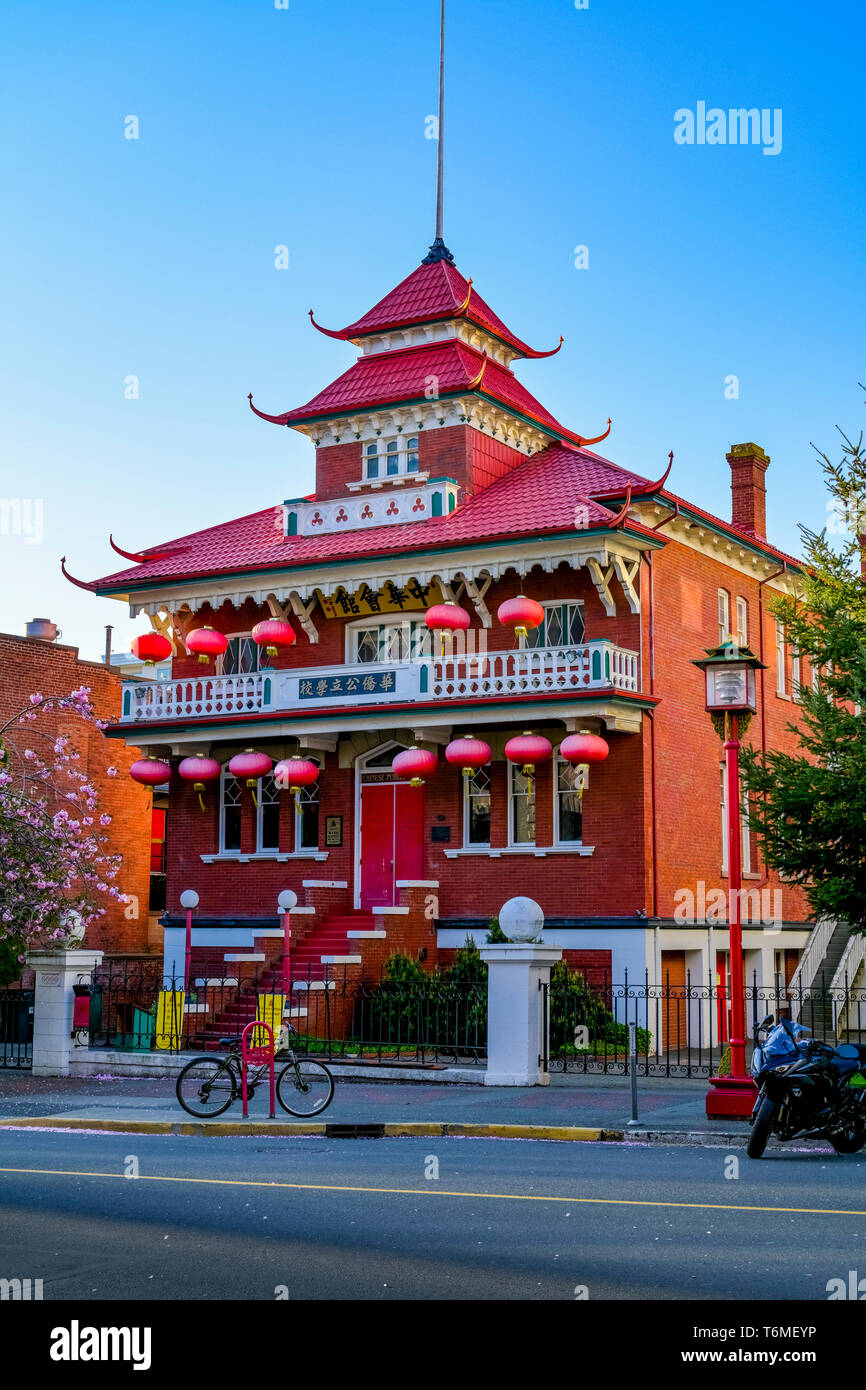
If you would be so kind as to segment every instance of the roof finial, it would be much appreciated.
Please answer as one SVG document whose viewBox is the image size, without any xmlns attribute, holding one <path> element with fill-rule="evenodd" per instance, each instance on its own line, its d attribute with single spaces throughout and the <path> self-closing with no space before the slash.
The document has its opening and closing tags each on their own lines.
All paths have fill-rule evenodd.
<svg viewBox="0 0 866 1390">
<path fill-rule="evenodd" d="M 437 131 L 437 184 L 435 240 L 422 264 L 429 264 L 444 260 L 454 265 L 454 257 L 444 242 L 444 84 L 445 0 L 441 0 L 440 34 L 439 96 Z"/>
</svg>

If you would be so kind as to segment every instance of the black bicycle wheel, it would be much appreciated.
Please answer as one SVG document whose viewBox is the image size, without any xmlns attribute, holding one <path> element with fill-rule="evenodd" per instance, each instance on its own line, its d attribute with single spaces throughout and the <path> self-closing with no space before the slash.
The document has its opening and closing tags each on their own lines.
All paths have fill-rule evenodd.
<svg viewBox="0 0 866 1390">
<path fill-rule="evenodd" d="M 334 1092 L 334 1083 L 332 1075 L 322 1063 L 299 1058 L 285 1067 L 277 1077 L 276 1092 L 280 1105 L 290 1114 L 297 1117 L 309 1117 L 321 1113 L 331 1102 Z"/>
<path fill-rule="evenodd" d="M 178 1101 L 189 1114 L 197 1118 L 210 1118 L 220 1115 L 230 1106 L 236 1095 L 236 1076 L 227 1061 L 214 1058 L 194 1060 L 186 1065 L 177 1077 L 176 1092 Z"/>
</svg>

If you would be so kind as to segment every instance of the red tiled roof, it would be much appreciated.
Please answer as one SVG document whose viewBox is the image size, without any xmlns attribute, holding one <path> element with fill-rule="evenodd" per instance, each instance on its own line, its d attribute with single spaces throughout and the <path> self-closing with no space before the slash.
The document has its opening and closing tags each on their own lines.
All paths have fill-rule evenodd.
<svg viewBox="0 0 866 1390">
<path fill-rule="evenodd" d="M 428 264 L 423 263 L 364 315 L 341 332 L 340 336 L 351 339 L 386 330 L 453 317 L 465 317 L 506 342 L 522 355 L 534 355 L 531 349 L 510 330 L 476 291 L 456 267 L 443 260 Z"/>
<path fill-rule="evenodd" d="M 291 567 L 365 556 L 385 556 L 415 549 L 422 553 L 457 545 L 522 535 L 542 535 L 575 529 L 575 506 L 586 501 L 593 491 L 608 491 L 620 483 L 638 485 L 647 481 L 589 451 L 553 444 L 496 481 L 447 516 L 422 522 L 310 537 L 285 537 L 275 528 L 273 507 L 155 547 L 159 557 L 92 582 L 92 590 L 134 590 L 151 583 Z M 603 528 L 616 516 L 616 509 L 589 502 L 588 528 Z M 649 535 L 647 529 L 629 521 L 628 530 Z"/>
<path fill-rule="evenodd" d="M 560 437 L 577 438 L 556 420 L 507 369 L 456 339 L 445 343 L 425 345 L 363 357 L 305 405 L 279 415 L 266 417 L 274 422 L 291 426 L 340 413 L 373 408 L 388 403 L 424 399 L 431 377 L 436 378 L 440 397 L 473 390 L 495 399 L 508 409 L 535 420 L 546 430 Z"/>
</svg>

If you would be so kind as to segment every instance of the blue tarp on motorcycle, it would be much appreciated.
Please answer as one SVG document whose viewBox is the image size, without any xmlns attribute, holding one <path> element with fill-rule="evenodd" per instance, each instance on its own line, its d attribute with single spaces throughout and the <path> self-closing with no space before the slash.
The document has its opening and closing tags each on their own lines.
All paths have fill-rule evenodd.
<svg viewBox="0 0 866 1390">
<path fill-rule="evenodd" d="M 759 1069 L 771 1068 L 793 1060 L 799 1055 L 796 1037 L 808 1031 L 801 1026 L 786 1021 L 778 1024 L 774 1027 L 763 1044 L 755 1049 Z"/>
</svg>

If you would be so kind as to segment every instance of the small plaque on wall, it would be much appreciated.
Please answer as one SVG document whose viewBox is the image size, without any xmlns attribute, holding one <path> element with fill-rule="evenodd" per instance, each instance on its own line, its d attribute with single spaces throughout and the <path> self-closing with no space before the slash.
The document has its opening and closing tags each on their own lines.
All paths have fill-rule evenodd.
<svg viewBox="0 0 866 1390">
<path fill-rule="evenodd" d="M 431 834 L 432 842 L 445 843 L 449 843 L 451 839 L 451 827 L 447 826 L 441 826 L 433 825 Z"/>
<path fill-rule="evenodd" d="M 331 847 L 338 847 L 342 846 L 343 834 L 343 816 L 327 816 L 325 820 L 325 845 Z"/>
</svg>

